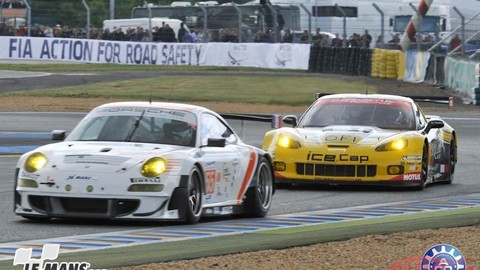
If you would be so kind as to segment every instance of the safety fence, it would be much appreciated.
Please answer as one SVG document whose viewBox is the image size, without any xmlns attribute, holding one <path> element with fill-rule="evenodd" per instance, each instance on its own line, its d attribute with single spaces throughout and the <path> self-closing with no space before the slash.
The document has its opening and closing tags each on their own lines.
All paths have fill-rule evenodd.
<svg viewBox="0 0 480 270">
<path fill-rule="evenodd" d="M 309 67 L 309 72 L 322 73 L 332 73 L 337 74 L 369 76 L 371 72 L 371 68 L 372 50 L 364 48 L 346 48 L 328 47 L 312 46 L 310 50 Z"/>
<path fill-rule="evenodd" d="M 400 80 L 415 83 L 424 83 L 436 86 L 439 88 L 448 88 L 459 92 L 464 99 L 473 104 L 480 105 L 480 62 L 471 59 L 460 57 L 415 50 L 410 50 L 406 51 L 381 49 L 341 48 L 315 47 L 311 46 L 308 67 L 309 72 L 333 74 L 342 74 L 358 76 L 369 76 L 379 78 Z"/>
</svg>

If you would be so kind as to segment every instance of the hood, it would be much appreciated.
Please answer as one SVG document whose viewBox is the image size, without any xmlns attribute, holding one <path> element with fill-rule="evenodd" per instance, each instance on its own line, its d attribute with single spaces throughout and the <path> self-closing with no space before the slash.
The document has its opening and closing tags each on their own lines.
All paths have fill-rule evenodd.
<svg viewBox="0 0 480 270">
<path fill-rule="evenodd" d="M 345 126 L 329 126 L 321 128 L 297 128 L 298 135 L 301 137 L 304 143 L 335 145 L 346 145 L 350 146 L 355 145 L 373 145 L 385 139 L 400 133 L 402 131 L 394 130 L 385 130 L 374 127 L 356 126 Z"/>
<path fill-rule="evenodd" d="M 32 152 L 41 152 L 45 154 L 52 165 L 55 165 L 58 170 L 68 170 L 80 165 L 87 166 L 92 169 L 97 168 L 103 172 L 107 167 L 115 171 L 119 169 L 126 170 L 136 165 L 153 156 L 164 156 L 174 151 L 179 151 L 183 150 L 187 151 L 191 149 L 186 147 L 170 145 L 153 144 L 122 142 L 89 142 L 68 141 L 64 142 L 46 145 L 36 149 Z"/>
</svg>

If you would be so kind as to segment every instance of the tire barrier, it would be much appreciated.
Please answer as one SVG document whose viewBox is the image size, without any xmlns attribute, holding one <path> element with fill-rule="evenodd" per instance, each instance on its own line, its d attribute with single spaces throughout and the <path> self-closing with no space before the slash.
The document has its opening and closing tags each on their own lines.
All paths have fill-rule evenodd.
<svg viewBox="0 0 480 270">
<path fill-rule="evenodd" d="M 392 79 L 402 79 L 404 74 L 405 66 L 404 53 L 398 50 L 375 49 L 373 53 L 371 65 L 371 76 L 374 77 Z"/>
<path fill-rule="evenodd" d="M 309 72 L 320 73 L 326 73 L 341 74 L 357 76 L 369 76 L 371 72 L 372 50 L 363 48 L 346 48 L 326 47 L 312 46 L 310 50 L 309 67 Z"/>
</svg>

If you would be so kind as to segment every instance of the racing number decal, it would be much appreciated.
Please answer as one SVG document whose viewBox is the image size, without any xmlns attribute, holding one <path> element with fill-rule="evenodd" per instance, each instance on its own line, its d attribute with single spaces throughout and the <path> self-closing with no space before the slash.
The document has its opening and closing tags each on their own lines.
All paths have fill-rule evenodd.
<svg viewBox="0 0 480 270">
<path fill-rule="evenodd" d="M 215 170 L 207 170 L 205 171 L 206 185 L 206 193 L 209 194 L 214 194 L 215 192 L 216 183 L 221 181 L 221 174 L 219 171 Z"/>
</svg>

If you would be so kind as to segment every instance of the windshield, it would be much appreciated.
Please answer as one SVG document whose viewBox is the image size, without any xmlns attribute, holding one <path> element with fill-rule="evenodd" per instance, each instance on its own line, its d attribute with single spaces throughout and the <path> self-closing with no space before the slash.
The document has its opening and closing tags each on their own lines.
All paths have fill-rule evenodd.
<svg viewBox="0 0 480 270">
<path fill-rule="evenodd" d="M 120 141 L 146 143 L 150 143 L 169 144 L 187 146 L 194 146 L 196 141 L 196 119 L 195 115 L 189 112 L 172 110 L 167 110 L 148 108 L 116 108 L 101 108 L 94 111 L 87 115 L 77 126 L 67 138 L 66 141 Z"/>
<path fill-rule="evenodd" d="M 412 106 L 407 102 L 381 99 L 353 98 L 346 99 L 328 99 L 320 100 L 307 111 L 300 121 L 299 127 L 323 127 L 331 125 L 357 125 L 374 126 L 385 129 L 415 130 L 415 124 Z"/>
</svg>

